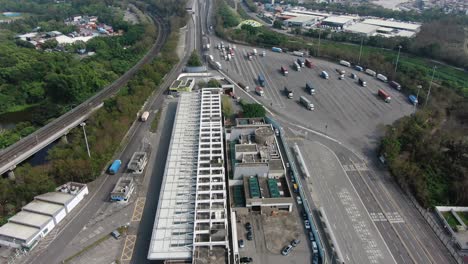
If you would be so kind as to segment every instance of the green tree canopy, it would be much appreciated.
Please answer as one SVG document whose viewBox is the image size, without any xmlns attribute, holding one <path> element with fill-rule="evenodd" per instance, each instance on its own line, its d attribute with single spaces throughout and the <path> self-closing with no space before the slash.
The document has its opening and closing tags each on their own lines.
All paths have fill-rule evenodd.
<svg viewBox="0 0 468 264">
<path fill-rule="evenodd" d="M 243 104 L 242 107 L 243 112 L 243 116 L 247 118 L 261 117 L 265 117 L 266 113 L 266 111 L 264 107 L 260 104 L 254 103 L 250 104 Z"/>
<path fill-rule="evenodd" d="M 191 67 L 195 67 L 202 66 L 202 63 L 199 55 L 197 51 L 195 50 L 193 50 L 191 55 L 187 63 L 187 66 Z"/>
</svg>

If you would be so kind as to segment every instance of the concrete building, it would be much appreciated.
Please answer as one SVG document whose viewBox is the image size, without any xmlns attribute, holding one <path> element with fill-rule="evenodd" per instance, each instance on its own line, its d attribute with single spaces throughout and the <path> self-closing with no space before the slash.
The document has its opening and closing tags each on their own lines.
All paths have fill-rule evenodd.
<svg viewBox="0 0 468 264">
<path fill-rule="evenodd" d="M 132 155 L 131 159 L 128 164 L 127 169 L 133 173 L 140 174 L 142 173 L 146 165 L 148 160 L 147 153 L 145 152 L 136 152 Z"/>
<path fill-rule="evenodd" d="M 321 17 L 315 16 L 305 16 L 299 15 L 301 16 L 298 16 L 291 18 L 288 19 L 283 22 L 284 25 L 290 27 L 310 27 L 316 24 L 320 21 Z"/>
<path fill-rule="evenodd" d="M 345 31 L 348 32 L 362 35 L 368 37 L 372 36 L 376 33 L 379 26 L 372 25 L 368 24 L 360 23 L 355 23 L 345 28 Z"/>
<path fill-rule="evenodd" d="M 285 178 L 270 178 L 254 176 L 245 176 L 243 179 L 243 185 L 246 203 L 245 207 L 253 211 L 261 211 L 268 214 L 268 212 L 281 210 L 291 212 L 294 201 L 289 190 L 288 185 Z"/>
<path fill-rule="evenodd" d="M 112 201 L 124 202 L 128 201 L 130 197 L 134 190 L 134 182 L 133 178 L 129 177 L 121 177 L 116 184 L 110 195 Z"/>
<path fill-rule="evenodd" d="M 221 109 L 221 96 L 222 90 L 217 88 L 205 88 L 199 93 L 185 93 L 181 94 L 177 109 L 161 190 L 157 213 L 154 224 L 148 255 L 148 260 L 185 261 L 190 260 L 194 263 L 226 263 L 229 250 L 228 233 L 227 206 L 224 160 L 223 133 Z"/>
<path fill-rule="evenodd" d="M 463 255 L 468 255 L 468 227 L 467 229 L 468 221 L 468 207 L 442 206 L 435 206 L 436 213 L 439 217 L 445 228 L 451 234 L 454 241 Z"/>
<path fill-rule="evenodd" d="M 60 222 L 88 193 L 87 185 L 83 184 L 70 182 L 57 188 L 55 192 L 48 193 L 36 196 L 34 201 L 23 207 L 24 209 L 9 219 L 7 224 L 0 227 L 0 245 L 30 250 Z"/>
<path fill-rule="evenodd" d="M 175 80 L 171 85 L 169 89 L 171 93 L 186 92 L 191 92 L 195 84 L 195 82 L 193 78 L 188 78 L 184 80 Z"/>
<path fill-rule="evenodd" d="M 400 30 L 404 30 L 416 32 L 419 32 L 421 25 L 422 24 L 415 23 L 401 22 L 389 20 L 377 19 L 366 19 L 361 23 L 368 24 L 382 27 L 395 29 Z"/>
<path fill-rule="evenodd" d="M 356 20 L 358 19 L 357 17 L 349 16 L 332 16 L 328 17 L 321 22 L 321 26 L 323 27 L 340 28 L 342 29 L 350 25 Z"/>
</svg>

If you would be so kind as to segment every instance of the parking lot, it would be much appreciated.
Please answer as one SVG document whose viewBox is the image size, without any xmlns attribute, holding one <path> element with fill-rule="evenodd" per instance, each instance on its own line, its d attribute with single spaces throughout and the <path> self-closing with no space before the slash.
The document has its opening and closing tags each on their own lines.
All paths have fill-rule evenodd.
<svg viewBox="0 0 468 264">
<path fill-rule="evenodd" d="M 245 244 L 245 248 L 239 248 L 240 257 L 251 257 L 254 263 L 270 263 L 274 264 L 291 263 L 311 263 L 312 257 L 309 244 L 310 242 L 306 234 L 308 233 L 295 206 L 292 213 L 281 213 L 277 215 L 268 215 L 257 213 L 243 214 L 239 214 L 237 220 L 237 228 L 238 240 L 243 239 Z M 301 242 L 286 256 L 281 255 L 281 250 L 295 239 L 297 239 Z M 252 240 L 247 240 L 247 235 L 246 223 L 252 224 Z"/>
<path fill-rule="evenodd" d="M 247 52 L 252 52 L 253 48 L 235 44 L 235 56 L 229 61 L 224 60 L 220 55 L 220 51 L 215 48 L 218 40 L 212 40 L 213 46 L 209 53 L 213 56 L 215 61 L 220 62 L 224 71 L 236 81 L 240 81 L 249 86 L 251 94 L 275 111 L 285 114 L 293 121 L 301 123 L 307 122 L 311 128 L 321 131 L 333 137 L 343 139 L 355 147 L 361 149 L 371 143 L 375 142 L 377 129 L 382 124 L 388 124 L 402 116 L 410 113 L 414 109 L 405 96 L 385 83 L 362 72 L 331 62 L 311 58 L 314 68 L 302 68 L 300 72 L 293 69 L 292 64 L 298 57 L 284 53 L 277 53 L 267 50 L 265 57 L 260 56 L 262 49 L 257 49 L 258 55 L 249 60 L 246 56 Z M 259 72 L 265 76 L 264 97 L 259 97 L 254 90 L 258 84 L 257 80 Z M 316 106 L 314 111 L 307 110 L 299 101 L 299 96 L 305 96 Z M 378 89 L 383 89 L 389 93 L 392 99 L 390 103 L 385 103 L 377 94 Z M 356 80 L 350 78 L 350 73 L 355 73 L 367 82 L 367 87 L 360 86 Z M 310 82 L 316 89 L 315 95 L 308 94 L 305 89 L 306 82 Z M 338 80 L 337 68 L 347 71 L 344 80 Z M 284 92 L 284 86 L 293 91 L 294 99 L 288 99 Z M 288 76 L 283 76 L 280 71 L 280 66 L 286 66 L 289 72 Z M 322 70 L 327 71 L 330 77 L 327 81 L 319 76 Z"/>
</svg>

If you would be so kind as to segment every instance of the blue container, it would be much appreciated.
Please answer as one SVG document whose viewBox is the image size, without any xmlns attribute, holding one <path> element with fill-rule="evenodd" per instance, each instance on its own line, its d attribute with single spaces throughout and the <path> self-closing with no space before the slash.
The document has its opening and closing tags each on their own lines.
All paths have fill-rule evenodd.
<svg viewBox="0 0 468 264">
<path fill-rule="evenodd" d="M 277 52 L 281 53 L 282 51 L 282 49 L 281 48 L 273 47 L 272 50 L 273 52 Z"/>
<path fill-rule="evenodd" d="M 418 104 L 418 100 L 415 95 L 409 95 L 408 99 L 409 99 L 410 102 L 414 105 Z"/>
<path fill-rule="evenodd" d="M 109 173 L 112 174 L 116 174 L 118 171 L 121 165 L 121 160 L 115 160 L 111 165 L 108 170 Z"/>
</svg>

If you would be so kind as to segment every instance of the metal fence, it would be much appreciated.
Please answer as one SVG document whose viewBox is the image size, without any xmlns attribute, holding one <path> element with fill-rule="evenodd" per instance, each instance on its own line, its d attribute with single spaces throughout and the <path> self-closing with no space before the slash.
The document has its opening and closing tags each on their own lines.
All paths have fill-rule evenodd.
<svg viewBox="0 0 468 264">
<path fill-rule="evenodd" d="M 281 132 L 279 134 L 287 155 L 292 171 L 298 185 L 299 194 L 303 202 L 303 206 L 307 215 L 307 219 L 308 219 L 311 225 L 311 229 L 317 244 L 319 255 L 321 260 L 324 261 L 324 254 L 322 244 L 319 237 L 317 232 L 317 228 L 314 221 L 313 222 L 312 213 L 309 206 L 309 202 L 304 193 L 303 190 L 302 184 L 300 180 L 298 180 L 300 175 L 297 170 L 293 155 L 292 155 L 289 147 L 284 136 L 284 131 L 282 127 L 276 123 L 273 119 L 269 117 L 265 117 L 266 121 L 271 124 L 277 129 Z"/>
</svg>

